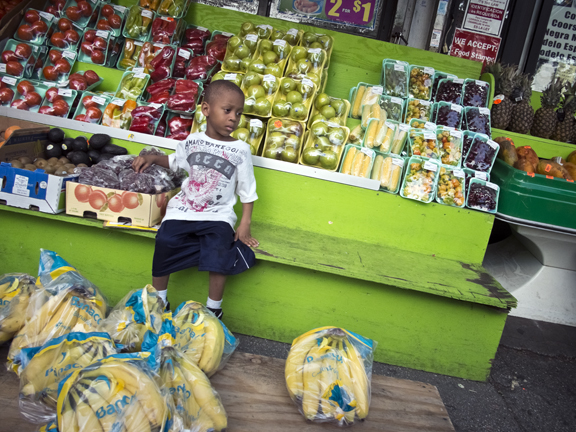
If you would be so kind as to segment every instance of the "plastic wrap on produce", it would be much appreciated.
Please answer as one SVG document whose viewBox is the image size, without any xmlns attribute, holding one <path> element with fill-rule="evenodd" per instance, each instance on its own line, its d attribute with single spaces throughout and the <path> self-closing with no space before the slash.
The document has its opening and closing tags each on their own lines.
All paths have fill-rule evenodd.
<svg viewBox="0 0 576 432">
<path fill-rule="evenodd" d="M 253 0 L 245 1 L 223 0 L 195 0 L 195 2 L 212 6 L 229 9 L 235 10 L 246 13 L 252 14 L 256 14 L 258 11 L 259 1 Z"/>
<path fill-rule="evenodd" d="M 159 333 L 162 323 L 162 315 L 165 308 L 164 302 L 158 295 L 158 293 L 152 285 L 147 285 L 144 288 L 130 291 L 113 309 L 107 318 L 102 321 L 100 325 L 100 330 L 110 334 L 118 348 L 122 352 L 139 352 L 145 335 L 149 331 L 155 333 Z"/>
<path fill-rule="evenodd" d="M 30 298 L 37 289 L 35 285 L 36 279 L 28 274 L 20 273 L 3 274 L 0 278 L 0 345 L 9 340 L 23 327 L 27 316 L 27 310 Z"/>
<path fill-rule="evenodd" d="M 307 420 L 315 422 L 331 422 L 343 426 L 352 424 L 357 420 L 363 420 L 368 416 L 371 397 L 371 384 L 373 353 L 378 343 L 345 329 L 333 327 L 322 327 L 310 331 L 294 340 L 286 361 L 285 372 L 286 385 L 291 398 Z"/>
<path fill-rule="evenodd" d="M 22 371 L 23 350 L 40 347 L 49 340 L 70 332 L 82 332 L 86 333 L 95 331 L 107 312 L 107 300 L 96 286 L 84 277 L 70 264 L 55 252 L 41 249 L 40 263 L 37 284 L 40 288 L 31 296 L 27 311 L 28 319 L 22 329 L 17 333 L 12 342 L 8 355 L 8 368 L 20 375 Z"/>
<path fill-rule="evenodd" d="M 209 379 L 192 358 L 181 350 L 176 342 L 177 332 L 173 324 L 171 311 L 163 315 L 162 327 L 159 334 L 147 333 L 141 350 L 151 353 L 148 362 L 152 369 L 159 374 L 161 382 L 168 390 L 173 400 L 177 415 L 182 422 L 184 430 L 192 432 L 221 431 L 227 427 L 227 418 L 225 410 L 218 394 L 211 386 Z"/>
<path fill-rule="evenodd" d="M 109 334 L 100 332 L 84 333 L 71 332 L 49 341 L 41 347 L 22 350 L 22 365 L 23 371 L 20 377 L 20 387 L 19 404 L 22 415 L 32 423 L 44 423 L 56 420 L 56 410 L 59 382 L 74 370 L 82 368 L 111 354 L 116 354 L 116 350 Z"/>
<path fill-rule="evenodd" d="M 187 301 L 179 306 L 174 313 L 173 324 L 176 331 L 175 346 L 181 350 L 209 376 L 211 376 L 224 366 L 238 345 L 238 341 L 222 322 L 209 310 L 199 302 Z"/>
<path fill-rule="evenodd" d="M 117 430 L 136 431 L 152 430 L 157 431 L 182 430 L 172 428 L 174 407 L 166 389 L 158 385 L 158 377 L 147 364 L 148 353 L 135 353 L 111 355 L 84 368 L 76 370 L 61 381 L 58 392 L 57 413 L 58 430 L 63 431 L 78 430 L 88 432 L 102 431 L 109 432 Z"/>
</svg>

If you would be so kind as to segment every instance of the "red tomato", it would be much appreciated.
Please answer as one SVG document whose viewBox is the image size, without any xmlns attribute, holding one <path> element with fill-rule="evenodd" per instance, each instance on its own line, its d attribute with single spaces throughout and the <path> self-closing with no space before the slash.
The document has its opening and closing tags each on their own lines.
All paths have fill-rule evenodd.
<svg viewBox="0 0 576 432">
<path fill-rule="evenodd" d="M 86 122 L 87 121 L 84 114 L 80 114 L 78 115 L 73 119 L 75 120 L 83 122 Z"/>
<path fill-rule="evenodd" d="M 25 16 L 24 14 L 24 19 L 27 23 L 32 24 L 40 20 L 40 16 L 38 12 L 35 10 L 29 9 L 31 10 L 26 11 Z"/>
<path fill-rule="evenodd" d="M 7 63 L 11 61 L 17 61 L 20 59 L 19 58 L 15 53 L 15 52 L 11 50 L 7 50 L 2 52 L 2 57 L 1 55 L 2 61 L 3 63 Z"/>
<path fill-rule="evenodd" d="M 14 54 L 19 58 L 24 60 L 29 58 L 30 57 L 32 53 L 32 49 L 28 44 L 24 43 L 19 43 L 16 47 L 14 51 Z"/>
<path fill-rule="evenodd" d="M 43 105 L 45 106 L 40 107 L 37 113 L 49 115 L 53 115 L 53 108 L 47 105 Z"/>
<path fill-rule="evenodd" d="M 85 32 L 84 39 L 85 41 L 89 42 L 93 42 L 96 36 L 96 30 L 88 30 Z"/>
<path fill-rule="evenodd" d="M 6 73 L 17 77 L 21 76 L 24 70 L 23 66 L 17 61 L 9 61 L 6 65 Z"/>
<path fill-rule="evenodd" d="M 99 81 L 100 78 L 97 73 L 91 70 L 87 70 L 84 74 L 84 77 L 89 85 L 91 85 Z"/>
<path fill-rule="evenodd" d="M 58 60 L 62 58 L 62 55 L 60 51 L 54 50 L 50 50 L 49 53 L 49 58 L 50 62 L 54 64 Z"/>
<path fill-rule="evenodd" d="M 63 97 L 58 94 L 58 88 L 54 87 L 50 87 L 46 92 L 45 98 L 51 103 L 55 102 L 57 99 L 61 99 Z"/>
<path fill-rule="evenodd" d="M 24 110 L 28 111 L 30 108 L 26 103 L 25 101 L 21 99 L 17 99 L 12 102 L 11 107 L 22 110 Z"/>
<path fill-rule="evenodd" d="M 63 49 L 67 47 L 67 42 L 65 41 L 65 37 L 64 33 L 60 32 L 57 32 L 53 33 L 50 39 L 51 44 L 59 48 Z"/>
<path fill-rule="evenodd" d="M 103 51 L 98 50 L 94 50 L 91 55 L 91 61 L 96 64 L 103 64 L 105 61 L 105 55 Z"/>
<path fill-rule="evenodd" d="M 25 80 L 20 82 L 17 85 L 17 90 L 20 94 L 25 96 L 27 94 L 36 90 L 33 84 L 28 81 Z"/>
<path fill-rule="evenodd" d="M 69 79 L 69 87 L 72 89 L 82 91 L 86 90 L 88 86 L 86 80 L 83 78 L 75 78 L 73 79 Z"/>
<path fill-rule="evenodd" d="M 92 54 L 93 48 L 91 43 L 85 40 L 81 44 L 81 51 L 85 54 L 89 56 Z"/>
<path fill-rule="evenodd" d="M 12 89 L 8 88 L 0 88 L 0 103 L 4 103 L 2 104 L 8 103 L 12 100 L 14 96 L 14 92 Z"/>
<path fill-rule="evenodd" d="M 73 29 L 70 29 L 66 31 L 64 35 L 65 39 L 71 44 L 75 44 L 78 43 L 79 39 L 79 35 L 77 31 Z"/>
<path fill-rule="evenodd" d="M 92 7 L 87 1 L 81 0 L 77 2 L 77 5 L 79 9 L 84 17 L 90 17 L 92 14 Z"/>
<path fill-rule="evenodd" d="M 66 59 L 62 58 L 56 62 L 54 66 L 56 70 L 59 74 L 64 74 L 69 73 L 71 68 L 70 64 Z"/>
<path fill-rule="evenodd" d="M 107 44 L 106 40 L 101 37 L 96 37 L 93 42 L 93 48 L 97 49 L 104 50 L 107 48 Z"/>
<path fill-rule="evenodd" d="M 98 108 L 94 106 L 87 108 L 86 111 L 85 115 L 87 119 L 94 123 L 98 121 L 102 116 L 102 111 Z"/>
<path fill-rule="evenodd" d="M 102 6 L 101 13 L 104 17 L 108 17 L 114 14 L 114 10 L 112 6 L 107 4 L 107 5 Z"/>
<path fill-rule="evenodd" d="M 44 21 L 39 20 L 34 23 L 33 23 L 31 27 L 35 35 L 37 36 L 46 34 L 48 30 L 48 26 L 47 25 Z"/>
<path fill-rule="evenodd" d="M 58 77 L 58 73 L 54 66 L 45 66 L 43 70 L 43 76 L 49 81 L 57 81 Z"/>
<path fill-rule="evenodd" d="M 118 15 L 115 14 L 108 17 L 108 21 L 112 29 L 118 29 L 121 27 L 122 21 L 121 17 Z"/>
<path fill-rule="evenodd" d="M 42 97 L 36 92 L 29 92 L 25 97 L 25 101 L 29 107 L 34 107 L 40 105 L 42 101 Z"/>
<path fill-rule="evenodd" d="M 70 20 L 66 18 L 60 18 L 60 19 L 58 22 L 58 27 L 60 31 L 65 32 L 68 30 L 70 30 L 72 26 L 72 24 Z"/>
<path fill-rule="evenodd" d="M 33 39 L 34 39 L 34 34 L 33 30 L 31 26 L 27 24 L 23 24 L 18 28 L 17 33 L 18 37 L 22 40 L 29 41 Z"/>
<path fill-rule="evenodd" d="M 91 107 L 97 107 L 97 105 L 96 103 L 92 101 L 92 96 L 88 95 L 87 95 L 82 98 L 82 103 L 86 109 L 90 108 Z"/>
<path fill-rule="evenodd" d="M 104 30 L 108 31 L 112 29 L 112 28 L 109 23 L 108 20 L 104 19 L 102 19 L 98 21 L 96 28 L 99 30 Z"/>
<path fill-rule="evenodd" d="M 71 6 L 67 8 L 65 12 L 67 17 L 72 21 L 76 22 L 80 20 L 82 16 L 82 13 L 80 9 L 76 6 Z"/>
</svg>

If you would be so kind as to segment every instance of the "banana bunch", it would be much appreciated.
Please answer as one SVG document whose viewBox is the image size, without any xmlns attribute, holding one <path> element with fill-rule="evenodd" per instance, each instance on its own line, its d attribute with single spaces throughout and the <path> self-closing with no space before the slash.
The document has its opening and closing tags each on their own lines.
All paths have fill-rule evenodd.
<svg viewBox="0 0 576 432">
<path fill-rule="evenodd" d="M 26 319 L 26 313 L 31 295 L 36 291 L 35 282 L 35 278 L 26 274 L 21 274 L 5 274 L 0 279 L 0 344 L 9 340 L 23 327 Z"/>
<path fill-rule="evenodd" d="M 106 301 L 97 288 L 87 285 L 75 284 L 70 286 L 60 288 L 54 296 L 46 289 L 41 289 L 32 295 L 30 302 L 30 306 L 33 311 L 22 329 L 17 333 L 12 342 L 8 355 L 8 361 L 14 371 L 19 375 L 22 371 L 22 349 L 40 347 L 50 340 L 71 332 L 81 332 L 85 333 L 95 331 L 105 316 L 107 305 Z"/>
<path fill-rule="evenodd" d="M 75 371 L 62 382 L 58 397 L 57 408 L 57 416 L 58 430 L 64 432 L 109 432 L 113 431 L 134 432 L 160 432 L 168 430 L 166 423 L 170 415 L 169 405 L 166 398 L 156 383 L 153 374 L 145 365 L 145 356 L 133 354 L 121 354 L 110 356 L 82 369 Z"/>
<path fill-rule="evenodd" d="M 381 184 L 381 188 L 390 192 L 394 193 L 398 192 L 398 188 L 402 174 L 404 162 L 401 158 L 395 158 L 388 156 L 377 155 L 374 162 L 372 169 L 371 179 L 375 180 L 379 180 Z"/>
<path fill-rule="evenodd" d="M 345 330 L 332 327 L 325 327 L 320 329 L 313 330 L 301 336 L 294 341 L 286 361 L 285 376 L 288 391 L 291 397 L 297 404 L 307 420 L 325 422 L 336 422 L 341 426 L 353 424 L 356 418 L 362 420 L 367 417 L 369 408 L 371 368 L 366 369 L 365 360 L 370 362 L 374 343 L 370 340 L 355 336 Z M 365 358 L 359 352 L 357 347 L 364 345 L 368 354 Z"/>
<path fill-rule="evenodd" d="M 52 340 L 33 353 L 30 359 L 26 358 L 27 353 L 25 349 L 22 366 L 23 370 L 20 376 L 20 405 L 21 411 L 26 418 L 32 422 L 40 422 L 48 420 L 55 415 L 57 402 L 58 385 L 61 380 L 74 370 L 83 368 L 94 362 L 116 353 L 113 342 L 106 333 L 69 333 L 61 337 Z"/>
<path fill-rule="evenodd" d="M 193 301 L 188 301 L 179 306 L 175 313 L 173 320 L 176 335 L 175 340 L 175 346 L 179 348 L 191 361 L 199 366 L 206 375 L 211 376 L 217 371 L 222 361 L 227 337 L 234 338 L 219 319 L 218 319 L 206 308 L 200 303 Z"/>
<path fill-rule="evenodd" d="M 109 333 L 118 347 L 123 352 L 140 352 L 142 341 L 146 332 L 150 331 L 158 333 L 162 324 L 162 314 L 165 307 L 164 303 L 152 285 L 147 285 L 143 289 L 131 291 L 116 305 L 107 318 L 103 320 L 100 326 L 101 331 Z"/>
<path fill-rule="evenodd" d="M 168 388 L 172 397 L 177 411 L 183 419 L 184 429 L 193 432 L 222 431 L 227 427 L 227 417 L 223 406 L 217 393 L 211 386 L 209 379 L 199 367 L 173 347 L 163 347 L 161 353 L 161 358 L 159 370 L 159 374 L 163 384 Z"/>
</svg>

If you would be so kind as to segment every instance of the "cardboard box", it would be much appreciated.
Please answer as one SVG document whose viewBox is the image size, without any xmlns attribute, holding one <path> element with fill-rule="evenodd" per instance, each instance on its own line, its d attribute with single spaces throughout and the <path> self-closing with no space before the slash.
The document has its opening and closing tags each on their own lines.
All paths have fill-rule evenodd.
<svg viewBox="0 0 576 432">
<path fill-rule="evenodd" d="M 77 174 L 63 177 L 46 174 L 42 169 L 31 171 L 12 167 L 8 162 L 14 159 L 24 156 L 29 157 L 32 161 L 38 157 L 43 157 L 43 149 L 47 142 L 47 134 L 50 129 L 49 127 L 41 127 L 41 128 L 23 129 L 15 131 L 10 138 L 0 149 L 0 204 L 54 214 L 65 211 L 65 196 L 64 191 L 68 181 L 78 179 Z"/>
<path fill-rule="evenodd" d="M 108 221 L 119 222 L 129 222 L 134 225 L 150 227 L 160 223 L 166 211 L 167 202 L 180 190 L 176 189 L 165 193 L 152 195 L 81 184 L 70 181 L 67 185 L 66 194 L 66 213 L 70 215 L 92 218 Z"/>
</svg>

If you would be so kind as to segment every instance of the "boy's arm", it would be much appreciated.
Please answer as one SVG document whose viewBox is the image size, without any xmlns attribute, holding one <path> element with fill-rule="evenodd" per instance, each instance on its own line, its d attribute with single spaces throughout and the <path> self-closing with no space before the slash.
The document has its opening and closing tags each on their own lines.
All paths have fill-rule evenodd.
<svg viewBox="0 0 576 432">
<path fill-rule="evenodd" d="M 161 166 L 165 168 L 170 168 L 169 163 L 169 157 L 164 155 L 146 155 L 144 156 L 139 156 L 134 159 L 132 166 L 135 171 L 140 173 L 153 164 Z"/>
<path fill-rule="evenodd" d="M 242 241 L 245 244 L 251 247 L 258 247 L 259 243 L 256 239 L 251 236 L 250 226 L 251 224 L 251 218 L 254 202 L 250 202 L 248 203 L 242 203 L 242 217 L 239 225 L 236 231 L 234 239 Z"/>
</svg>

